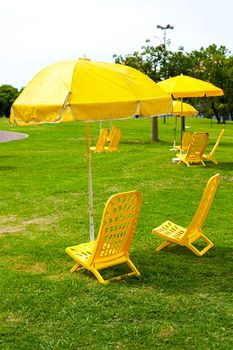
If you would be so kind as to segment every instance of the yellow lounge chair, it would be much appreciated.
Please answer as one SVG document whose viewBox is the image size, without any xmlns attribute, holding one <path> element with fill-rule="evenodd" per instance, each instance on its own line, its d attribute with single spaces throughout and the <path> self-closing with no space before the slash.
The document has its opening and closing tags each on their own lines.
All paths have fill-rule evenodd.
<svg viewBox="0 0 233 350">
<path fill-rule="evenodd" d="M 180 159 L 178 164 L 179 164 L 183 162 L 190 168 L 190 164 L 197 164 L 201 163 L 204 167 L 206 165 L 205 164 L 202 157 L 206 147 L 208 140 L 209 136 L 208 133 L 200 132 L 195 132 L 192 137 L 186 153 L 184 154 L 177 154 L 176 156 Z"/>
<path fill-rule="evenodd" d="M 187 229 L 183 227 L 179 226 L 174 223 L 170 221 L 166 221 L 160 226 L 152 230 L 152 233 L 164 239 L 164 242 L 155 250 L 158 252 L 173 243 L 175 243 L 188 248 L 193 251 L 196 255 L 201 256 L 205 254 L 212 246 L 213 248 L 213 244 L 202 232 L 202 226 L 205 219 L 208 213 L 216 191 L 220 177 L 217 173 L 215 176 L 211 177 L 208 181 L 203 194 L 200 202 L 195 214 L 190 224 Z M 192 244 L 200 237 L 207 245 L 200 251 Z"/>
<path fill-rule="evenodd" d="M 203 158 L 206 160 L 212 161 L 213 163 L 217 165 L 218 164 L 217 160 L 213 156 L 221 140 L 224 133 L 224 129 L 222 129 L 220 133 L 214 146 L 209 154 L 203 154 Z"/>
<path fill-rule="evenodd" d="M 175 145 L 176 150 L 180 150 L 180 148 L 181 146 L 183 151 L 187 151 L 187 150 L 190 143 L 191 139 L 193 133 L 188 131 L 185 131 L 182 138 L 182 143 L 180 147 L 180 145 L 176 146 Z"/>
<path fill-rule="evenodd" d="M 128 251 L 133 238 L 140 208 L 141 198 L 141 193 L 135 190 L 114 195 L 109 199 L 105 206 L 99 231 L 96 241 L 77 245 L 66 248 L 66 252 L 77 262 L 71 270 L 72 273 L 84 267 L 92 272 L 100 283 L 106 284 L 113 279 L 119 279 L 126 275 L 131 276 L 140 276 L 139 272 L 130 259 Z M 132 272 L 106 280 L 100 274 L 99 270 L 116 265 L 123 264 L 123 262 L 127 264 L 131 271 Z"/>
<path fill-rule="evenodd" d="M 115 127 L 113 132 L 112 137 L 110 140 L 109 145 L 104 147 L 104 150 L 107 152 L 114 152 L 119 151 L 118 149 L 118 145 L 120 141 L 121 137 L 121 130 L 119 128 Z"/>
<path fill-rule="evenodd" d="M 90 147 L 90 150 L 95 152 L 96 153 L 100 153 L 104 152 L 104 147 L 106 143 L 108 135 L 108 129 L 104 128 L 103 127 L 100 131 L 96 146 L 92 147 Z"/>
</svg>

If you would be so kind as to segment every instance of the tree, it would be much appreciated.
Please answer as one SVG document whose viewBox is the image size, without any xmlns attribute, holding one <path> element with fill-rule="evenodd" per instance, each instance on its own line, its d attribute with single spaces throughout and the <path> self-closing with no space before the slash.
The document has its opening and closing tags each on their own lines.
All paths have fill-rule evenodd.
<svg viewBox="0 0 233 350">
<path fill-rule="evenodd" d="M 223 89 L 224 95 L 220 97 L 201 98 L 191 99 L 186 99 L 198 109 L 199 113 L 204 115 L 209 118 L 215 115 L 218 123 L 223 122 L 229 117 L 233 120 L 233 58 L 225 46 L 217 47 L 214 43 L 205 49 L 202 47 L 198 50 L 191 51 L 190 53 L 184 52 L 184 48 L 180 47 L 177 52 L 172 52 L 166 49 L 166 45 L 153 46 L 148 39 L 140 52 L 136 50 L 133 54 L 129 54 L 124 57 L 114 54 L 115 62 L 128 65 L 137 69 L 147 75 L 156 82 L 167 78 L 176 76 L 181 74 L 208 81 Z M 156 135 L 159 133 L 152 130 L 152 135 Z M 152 127 L 156 127 L 155 122 Z"/>
<path fill-rule="evenodd" d="M 17 97 L 18 97 L 19 93 L 18 89 L 10 85 L 3 85 L 1 86 L 0 87 L 0 116 L 4 116 L 8 117 L 10 116 L 10 112 L 11 106 Z"/>
</svg>

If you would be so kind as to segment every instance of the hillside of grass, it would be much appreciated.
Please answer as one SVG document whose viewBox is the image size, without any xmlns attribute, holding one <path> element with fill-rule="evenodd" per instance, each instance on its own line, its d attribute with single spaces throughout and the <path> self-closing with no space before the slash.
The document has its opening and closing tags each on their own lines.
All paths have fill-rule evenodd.
<svg viewBox="0 0 233 350">
<path fill-rule="evenodd" d="M 105 202 L 113 194 L 138 188 L 142 194 L 142 204 L 130 255 L 142 275 L 138 278 L 127 278 L 121 281 L 115 281 L 106 286 L 100 285 L 92 274 L 84 270 L 72 274 L 69 269 L 75 264 L 65 252 L 65 247 L 89 241 L 88 191 L 87 186 L 87 163 L 85 157 L 85 123 L 69 123 L 22 127 L 10 126 L 5 118 L 0 121 L 0 129 L 28 134 L 29 138 L 0 144 L 0 187 L 1 191 L 0 212 L 0 348 L 5 350 L 60 349 L 114 350 L 185 349 L 210 350 L 214 349 L 229 350 L 233 349 L 233 304 L 232 300 L 233 282 L 232 274 L 233 246 L 232 224 L 233 220 L 232 200 L 233 194 L 233 122 L 224 125 L 225 133 L 216 153 L 217 165 L 206 161 L 206 167 L 178 165 L 171 161 L 176 153 L 169 150 L 173 145 L 175 118 L 166 118 L 166 124 L 159 118 L 159 143 L 151 143 L 151 119 L 135 119 L 114 122 L 122 131 L 120 152 L 109 154 L 92 154 L 92 166 L 95 231 L 97 235 Z M 172 245 L 158 254 L 154 249 L 161 243 L 160 239 L 150 233 L 152 229 L 168 219 L 186 227 L 192 218 L 208 179 L 218 172 L 221 176 L 220 183 L 210 211 L 203 228 L 204 233 L 215 245 L 202 257 L 197 257 L 185 247 Z M 219 133 L 223 126 L 206 119 L 186 118 L 187 131 L 209 131 L 208 151 L 212 148 Z M 91 145 L 95 145 L 99 130 L 99 123 L 91 123 Z M 180 134 L 178 120 L 177 143 Z M 109 122 L 104 122 L 103 127 L 110 127 Z"/>
</svg>

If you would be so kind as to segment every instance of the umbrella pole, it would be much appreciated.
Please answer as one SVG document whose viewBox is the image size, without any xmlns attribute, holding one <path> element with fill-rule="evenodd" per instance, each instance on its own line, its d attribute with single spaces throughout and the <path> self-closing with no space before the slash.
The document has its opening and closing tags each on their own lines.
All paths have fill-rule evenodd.
<svg viewBox="0 0 233 350">
<path fill-rule="evenodd" d="M 183 98 L 181 98 L 181 134 L 180 147 L 180 154 L 182 154 L 182 144 L 183 130 L 183 120 L 182 118 L 184 118 L 183 113 Z"/>
<path fill-rule="evenodd" d="M 93 209 L 93 200 L 92 181 L 91 161 L 90 141 L 90 124 L 88 121 L 86 124 L 86 156 L 88 164 L 88 183 L 89 203 L 89 212 L 90 232 L 90 241 L 94 241 L 95 240 L 94 233 L 94 228 Z"/>
<path fill-rule="evenodd" d="M 177 121 L 177 116 L 175 116 L 175 123 L 174 134 L 174 138 L 173 147 L 169 150 L 172 151 L 176 150 L 176 135 Z"/>
</svg>

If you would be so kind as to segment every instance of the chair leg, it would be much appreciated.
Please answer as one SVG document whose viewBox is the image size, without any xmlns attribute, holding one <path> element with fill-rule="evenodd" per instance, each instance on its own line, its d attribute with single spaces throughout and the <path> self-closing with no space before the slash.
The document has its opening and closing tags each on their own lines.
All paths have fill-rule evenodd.
<svg viewBox="0 0 233 350">
<path fill-rule="evenodd" d="M 210 248 L 214 246 L 213 242 L 208 239 L 205 235 L 201 234 L 201 236 L 199 238 L 203 239 L 207 244 L 207 246 L 200 251 L 190 243 L 189 243 L 186 245 L 187 247 L 188 248 L 194 252 L 197 256 L 203 256 Z"/>
<path fill-rule="evenodd" d="M 218 163 L 218 161 L 212 156 L 211 155 L 210 159 L 213 163 L 217 165 Z"/>
<path fill-rule="evenodd" d="M 130 259 L 128 259 L 127 264 L 133 273 L 134 275 L 139 276 L 140 276 L 140 272 L 138 271 L 136 267 Z"/>
<path fill-rule="evenodd" d="M 164 248 L 170 245 L 171 244 L 173 243 L 171 242 L 170 242 L 166 240 L 160 245 L 160 246 L 156 248 L 156 252 L 158 252 Z"/>
<path fill-rule="evenodd" d="M 98 270 L 92 267 L 92 268 L 89 269 L 95 276 L 97 279 L 101 284 L 105 284 L 109 283 L 109 280 L 104 280 L 102 276 L 101 275 Z"/>
<path fill-rule="evenodd" d="M 78 270 L 85 268 L 84 267 L 78 263 L 77 263 L 73 266 L 74 267 L 70 269 L 70 272 L 74 272 Z"/>
</svg>

